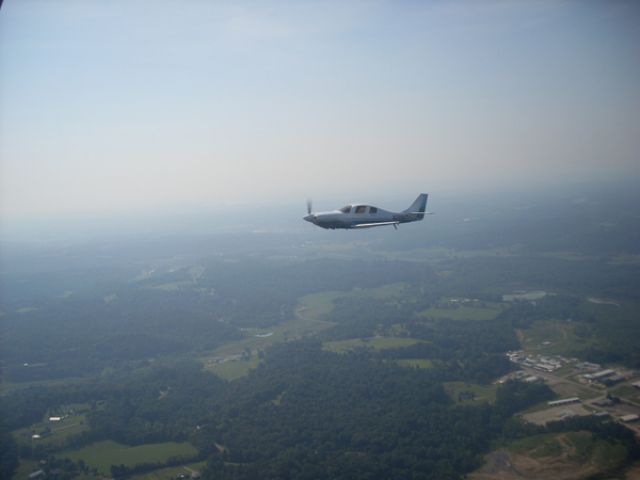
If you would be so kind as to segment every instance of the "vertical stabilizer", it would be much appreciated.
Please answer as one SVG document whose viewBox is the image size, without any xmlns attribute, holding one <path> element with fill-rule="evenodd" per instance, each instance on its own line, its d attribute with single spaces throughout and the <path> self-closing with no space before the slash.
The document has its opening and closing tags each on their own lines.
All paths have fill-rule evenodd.
<svg viewBox="0 0 640 480">
<path fill-rule="evenodd" d="M 428 198 L 428 194 L 423 193 L 420 194 L 409 208 L 403 211 L 403 213 L 421 213 L 420 218 L 421 220 L 424 216 L 424 213 L 426 209 L 426 206 Z"/>
</svg>

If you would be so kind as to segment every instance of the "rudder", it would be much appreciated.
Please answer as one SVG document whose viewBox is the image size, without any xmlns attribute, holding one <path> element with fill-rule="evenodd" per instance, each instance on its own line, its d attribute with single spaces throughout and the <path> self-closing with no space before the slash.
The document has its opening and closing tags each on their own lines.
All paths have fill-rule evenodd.
<svg viewBox="0 0 640 480">
<path fill-rule="evenodd" d="M 428 194 L 422 193 L 416 199 L 409 208 L 403 211 L 403 213 L 420 213 L 424 214 L 426 207 L 428 198 Z M 422 214 L 419 218 L 423 218 Z"/>
</svg>

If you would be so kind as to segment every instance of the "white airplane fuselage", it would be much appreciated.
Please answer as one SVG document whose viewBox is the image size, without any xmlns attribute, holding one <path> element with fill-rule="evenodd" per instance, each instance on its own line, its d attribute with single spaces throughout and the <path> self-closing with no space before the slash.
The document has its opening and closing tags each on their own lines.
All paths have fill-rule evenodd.
<svg viewBox="0 0 640 480">
<path fill-rule="evenodd" d="M 396 228 L 398 224 L 423 220 L 426 206 L 428 194 L 420 194 L 416 200 L 407 210 L 400 212 L 392 212 L 374 206 L 361 204 L 348 205 L 336 210 L 324 212 L 310 213 L 303 219 L 322 228 L 329 229 L 356 229 L 392 225 Z"/>
</svg>

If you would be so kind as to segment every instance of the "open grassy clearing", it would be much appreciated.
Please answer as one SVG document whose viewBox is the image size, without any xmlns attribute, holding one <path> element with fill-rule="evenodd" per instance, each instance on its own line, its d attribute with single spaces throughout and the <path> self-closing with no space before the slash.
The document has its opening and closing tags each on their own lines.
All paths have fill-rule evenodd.
<svg viewBox="0 0 640 480">
<path fill-rule="evenodd" d="M 67 457 L 75 461 L 82 459 L 89 466 L 95 468 L 103 475 L 110 476 L 110 465 L 124 465 L 129 467 L 144 463 L 151 463 L 166 462 L 169 458 L 182 457 L 187 458 L 197 454 L 197 449 L 192 445 L 186 442 L 182 443 L 170 442 L 143 445 L 133 447 L 110 441 L 100 441 L 79 449 L 60 452 L 60 457 Z"/>
<path fill-rule="evenodd" d="M 183 473 L 186 474 L 191 475 L 195 472 L 202 472 L 206 465 L 206 462 L 202 462 L 192 463 L 174 467 L 169 467 L 156 470 L 144 474 L 136 475 L 129 477 L 130 480 L 170 480 L 175 479 L 178 475 Z"/>
<path fill-rule="evenodd" d="M 415 339 L 400 337 L 372 337 L 370 338 L 360 338 L 336 341 L 323 342 L 323 349 L 337 353 L 344 353 L 357 348 L 370 348 L 374 350 L 381 350 L 386 349 L 407 347 L 419 343 L 423 341 Z"/>
<path fill-rule="evenodd" d="M 303 318 L 319 320 L 330 314 L 334 307 L 334 302 L 336 299 L 345 296 L 344 292 L 330 291 L 326 291 L 303 296 L 298 301 L 298 305 L 296 309 L 296 315 Z"/>
<path fill-rule="evenodd" d="M 216 363 L 219 359 L 235 355 L 240 355 L 246 352 L 255 352 L 279 342 L 296 339 L 302 337 L 313 334 L 328 328 L 333 325 L 332 323 L 304 316 L 299 316 L 295 319 L 281 324 L 268 329 L 262 329 L 254 328 L 245 330 L 246 337 L 241 340 L 230 342 L 216 349 L 212 354 L 199 358 L 204 363 L 206 368 L 210 368 L 212 364 Z"/>
<path fill-rule="evenodd" d="M 216 349 L 212 354 L 200 357 L 205 369 L 210 371 L 225 379 L 231 380 L 242 377 L 259 364 L 257 352 L 276 343 L 295 339 L 314 334 L 330 327 L 334 324 L 326 320 L 334 307 L 334 300 L 349 296 L 364 298 L 390 299 L 404 296 L 405 284 L 400 282 L 370 289 L 354 289 L 347 292 L 327 291 L 306 295 L 300 298 L 295 313 L 296 318 L 268 329 L 251 328 L 243 329 L 246 337 L 241 340 L 230 342 Z M 372 345 L 375 349 L 389 341 L 379 340 Z M 385 348 L 395 348 L 394 345 Z M 405 346 L 402 342 L 398 346 Z"/>
<path fill-rule="evenodd" d="M 212 372 L 218 376 L 226 380 L 234 380 L 242 377 L 248 374 L 250 370 L 256 368 L 260 362 L 259 358 L 255 354 L 248 358 L 242 358 L 230 360 L 223 363 L 215 363 L 207 365 L 206 369 Z"/>
<path fill-rule="evenodd" d="M 185 290 L 193 288 L 197 285 L 194 281 L 186 280 L 184 281 L 178 281 L 148 286 L 145 288 L 156 290 L 166 291 L 170 292 L 175 291 Z"/>
<path fill-rule="evenodd" d="M 551 422 L 563 420 L 563 419 L 576 416 L 588 416 L 593 413 L 593 409 L 582 403 L 573 403 L 573 404 L 551 407 L 550 408 L 546 402 L 537 405 L 535 409 L 530 409 L 526 410 L 522 417 L 525 421 L 539 425 L 545 425 Z"/>
<path fill-rule="evenodd" d="M 25 445 L 62 446 L 68 437 L 90 430 L 84 414 L 69 416 L 62 421 L 53 423 L 46 420 L 18 430 L 13 432 L 14 437 L 20 445 Z M 40 434 L 42 437 L 38 439 L 32 439 L 32 434 Z"/>
<path fill-rule="evenodd" d="M 0 395 L 5 395 L 20 389 L 41 386 L 45 387 L 71 384 L 84 383 L 88 382 L 89 380 L 85 378 L 75 377 L 68 377 L 68 378 L 45 380 L 39 380 L 24 382 L 0 382 Z"/>
<path fill-rule="evenodd" d="M 504 304 L 492 302 L 482 302 L 481 304 L 468 306 L 466 305 L 452 304 L 450 308 L 431 308 L 418 314 L 422 317 L 437 319 L 464 320 L 491 320 L 496 318 L 502 311 L 508 307 Z"/>
<path fill-rule="evenodd" d="M 300 298 L 298 302 L 297 315 L 300 316 L 317 320 L 323 319 L 333 310 L 335 300 L 342 298 L 368 298 L 384 300 L 392 300 L 398 298 L 402 298 L 406 296 L 405 292 L 408 285 L 401 282 L 385 285 L 380 287 L 363 289 L 364 288 L 355 288 L 349 291 L 324 291 L 306 295 Z"/>
<path fill-rule="evenodd" d="M 313 334 L 331 327 L 332 323 L 305 316 L 298 315 L 296 319 L 273 327 L 269 329 L 245 329 L 246 337 L 241 340 L 230 342 L 214 350 L 212 354 L 200 357 L 205 369 L 229 380 L 241 377 L 257 366 L 259 361 L 256 353 L 276 343 L 296 339 Z"/>
<path fill-rule="evenodd" d="M 615 386 L 609 390 L 610 394 L 636 403 L 640 403 L 640 389 L 634 387 L 626 383 Z"/>
<path fill-rule="evenodd" d="M 455 382 L 446 382 L 443 384 L 445 391 L 450 397 L 452 400 L 458 404 L 468 404 L 482 402 L 494 403 L 495 402 L 497 386 L 495 385 L 482 385 L 457 381 Z M 472 393 L 473 397 L 466 395 L 465 394 Z"/>
<path fill-rule="evenodd" d="M 544 321 L 537 321 L 533 323 L 532 327 L 526 330 L 520 330 L 523 348 L 531 352 L 571 356 L 578 352 L 586 349 L 594 343 L 593 338 L 580 336 L 577 332 L 580 332 L 581 326 L 579 323 L 559 320 L 546 320 Z"/>
<path fill-rule="evenodd" d="M 416 358 L 414 359 L 403 359 L 397 360 L 394 362 L 400 366 L 411 368 L 422 368 L 426 369 L 434 367 L 432 361 L 428 359 Z"/>
</svg>

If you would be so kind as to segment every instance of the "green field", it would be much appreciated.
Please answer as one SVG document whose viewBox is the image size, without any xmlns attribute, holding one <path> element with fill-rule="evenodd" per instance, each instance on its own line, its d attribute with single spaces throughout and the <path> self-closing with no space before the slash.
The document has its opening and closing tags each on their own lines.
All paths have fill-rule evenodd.
<svg viewBox="0 0 640 480">
<path fill-rule="evenodd" d="M 628 384 L 620 384 L 608 390 L 614 396 L 620 397 L 626 400 L 640 404 L 640 390 Z"/>
<path fill-rule="evenodd" d="M 406 287 L 405 283 L 395 283 L 380 287 L 368 289 L 361 289 L 357 288 L 347 292 L 325 291 L 307 295 L 299 298 L 295 313 L 295 318 L 289 321 L 267 329 L 251 328 L 244 329 L 245 337 L 241 340 L 230 342 L 218 348 L 209 355 L 200 357 L 205 369 L 214 373 L 224 379 L 233 380 L 242 377 L 260 363 L 256 353 L 276 343 L 296 339 L 317 333 L 334 325 L 326 319 L 333 309 L 335 299 L 347 297 L 390 299 L 402 296 Z M 374 340 L 370 346 L 376 349 L 410 345 L 417 342 L 413 340 L 407 343 L 403 338 L 397 346 L 393 340 Z M 245 354 L 244 358 L 226 360 L 226 357 L 232 357 Z M 390 346 L 384 346 L 390 342 Z M 247 352 L 250 358 L 246 358 Z M 224 363 L 219 361 L 225 359 Z"/>
<path fill-rule="evenodd" d="M 232 360 L 222 363 L 207 365 L 206 369 L 212 372 L 218 376 L 226 380 L 232 380 L 243 377 L 249 373 L 249 371 L 257 367 L 259 363 L 259 359 L 255 354 L 249 358 L 241 358 L 236 360 Z"/>
<path fill-rule="evenodd" d="M 420 313 L 420 316 L 435 319 L 466 320 L 491 320 L 495 318 L 507 307 L 501 303 L 489 302 L 484 302 L 482 305 L 464 306 L 457 304 L 452 304 L 450 308 L 431 308 Z"/>
<path fill-rule="evenodd" d="M 459 404 L 467 404 L 481 402 L 485 402 L 494 403 L 496 396 L 497 385 L 483 385 L 461 382 L 447 382 L 443 385 L 446 393 L 451 397 L 453 401 Z M 459 400 L 459 394 L 463 392 L 471 392 L 475 395 L 474 399 Z"/>
<path fill-rule="evenodd" d="M 69 417 L 60 422 L 52 423 L 47 420 L 34 424 L 29 427 L 20 429 L 13 432 L 14 437 L 18 443 L 22 445 L 63 446 L 68 437 L 90 430 L 84 414 L 77 414 Z M 50 428 L 50 434 L 38 439 L 32 439 L 32 434 L 36 433 L 40 434 Z"/>
<path fill-rule="evenodd" d="M 325 318 L 333 310 L 335 300 L 342 298 L 370 298 L 384 300 L 391 300 L 399 298 L 404 298 L 406 295 L 405 291 L 407 287 L 407 283 L 393 283 L 374 288 L 355 288 L 349 291 L 326 291 L 305 295 L 299 299 L 298 304 L 297 315 L 318 320 Z"/>
<path fill-rule="evenodd" d="M 257 356 L 258 351 L 266 348 L 276 343 L 301 338 L 321 331 L 331 327 L 332 323 L 317 319 L 313 314 L 297 311 L 295 319 L 267 329 L 250 328 L 244 329 L 245 338 L 237 341 L 230 342 L 216 349 L 209 355 L 199 357 L 205 369 L 214 373 L 225 379 L 230 380 L 242 377 L 259 364 L 259 360 Z M 249 358 L 230 359 L 221 363 L 219 359 L 248 354 Z"/>
<path fill-rule="evenodd" d="M 344 353 L 357 348 L 369 348 L 375 350 L 381 350 L 386 349 L 407 347 L 421 342 L 421 340 L 401 337 L 373 337 L 369 338 L 362 338 L 325 342 L 323 344 L 323 349 L 337 353 Z"/>
<path fill-rule="evenodd" d="M 103 475 L 110 476 L 110 465 L 124 465 L 129 467 L 144 463 L 153 463 L 164 462 L 173 457 L 192 457 L 198 453 L 197 449 L 192 445 L 186 442 L 182 443 L 170 442 L 144 445 L 132 447 L 111 441 L 100 441 L 79 449 L 60 452 L 59 457 L 67 457 L 75 461 L 82 459 L 89 466 L 95 468 Z"/>
<path fill-rule="evenodd" d="M 40 380 L 14 383 L 12 382 L 0 382 L 0 395 L 5 395 L 17 390 L 39 386 L 47 387 L 52 386 L 83 383 L 87 383 L 87 379 L 75 377 L 67 377 L 69 378 L 45 380 Z"/>
<path fill-rule="evenodd" d="M 298 305 L 296 311 L 296 315 L 302 318 L 319 320 L 326 317 L 326 315 L 330 314 L 334 307 L 334 302 L 337 298 L 341 298 L 347 295 L 343 292 L 331 291 L 327 291 L 305 295 L 298 300 Z"/>
<path fill-rule="evenodd" d="M 425 369 L 434 367 L 431 360 L 427 359 L 415 358 L 417 359 L 404 359 L 396 360 L 395 363 L 401 366 L 412 368 L 423 368 Z"/>
<path fill-rule="evenodd" d="M 149 286 L 145 288 L 166 291 L 170 292 L 175 291 L 193 289 L 196 285 L 193 281 L 177 281 L 173 282 L 155 285 Z"/>
<path fill-rule="evenodd" d="M 195 471 L 201 473 L 206 466 L 206 462 L 198 462 L 174 467 L 169 467 L 156 470 L 144 474 L 136 475 L 129 477 L 129 480 L 170 480 L 174 479 L 181 473 L 192 475 Z"/>
</svg>

